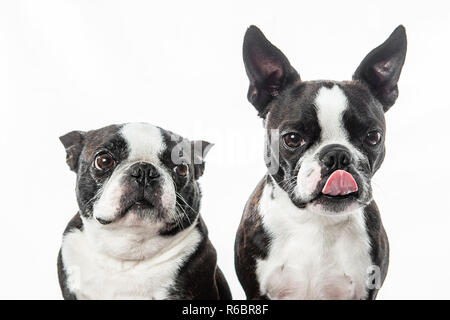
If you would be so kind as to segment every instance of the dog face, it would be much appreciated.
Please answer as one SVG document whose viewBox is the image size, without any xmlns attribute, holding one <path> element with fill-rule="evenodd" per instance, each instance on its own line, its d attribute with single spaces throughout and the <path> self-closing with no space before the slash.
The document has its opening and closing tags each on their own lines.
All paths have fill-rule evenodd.
<svg viewBox="0 0 450 320">
<path fill-rule="evenodd" d="M 169 131 L 144 123 L 132 123 L 123 125 L 114 125 L 86 132 L 74 131 L 59 138 L 67 151 L 67 162 L 70 168 L 77 173 L 76 193 L 81 215 L 87 219 L 95 219 L 97 223 L 106 226 L 119 224 L 128 227 L 150 223 L 160 222 L 161 227 L 160 233 L 171 233 L 185 228 L 193 222 L 198 214 L 200 199 L 200 191 L 197 179 L 202 175 L 204 168 L 204 157 L 212 144 L 203 141 L 191 142 Z"/>
<path fill-rule="evenodd" d="M 252 26 L 247 31 L 244 41 L 243 53 L 245 66 L 250 82 L 248 98 L 264 120 L 266 131 L 266 160 L 272 180 L 288 193 L 293 203 L 301 208 L 307 208 L 320 214 L 331 214 L 344 213 L 368 204 L 372 200 L 371 179 L 380 166 L 385 156 L 385 123 L 384 114 L 394 103 L 398 95 L 397 84 L 406 54 L 406 35 L 403 26 L 398 27 L 386 41 L 367 55 L 355 72 L 352 81 L 302 81 L 299 75 L 281 51 L 269 42 L 258 28 Z"/>
</svg>

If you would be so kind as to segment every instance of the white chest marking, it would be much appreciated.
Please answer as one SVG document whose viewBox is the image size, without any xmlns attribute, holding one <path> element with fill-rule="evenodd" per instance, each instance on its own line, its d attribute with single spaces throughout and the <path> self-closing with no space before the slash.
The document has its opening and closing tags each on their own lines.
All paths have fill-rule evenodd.
<svg viewBox="0 0 450 320">
<path fill-rule="evenodd" d="M 337 217 L 326 217 L 311 213 L 305 210 L 301 210 L 294 206 L 284 191 L 278 187 L 273 187 L 266 185 L 260 203 L 260 212 L 265 229 L 272 235 L 272 242 L 266 259 L 257 261 L 257 275 L 260 285 L 261 294 L 266 295 L 272 299 L 363 299 L 367 296 L 366 284 L 368 268 L 371 264 L 369 239 L 365 227 L 363 213 L 359 211 Z M 273 191 L 274 199 L 270 198 Z"/>
<path fill-rule="evenodd" d="M 64 236 L 62 248 L 62 258 L 68 276 L 67 283 L 70 290 L 76 294 L 77 299 L 167 299 L 169 290 L 173 285 L 178 269 L 182 264 L 196 249 L 202 237 L 196 229 L 191 227 L 174 236 L 166 238 L 156 237 L 149 239 L 116 235 L 117 241 L 117 246 L 112 242 L 114 237 L 108 238 L 108 244 L 95 242 L 94 239 L 98 239 L 87 234 L 86 229 L 82 231 L 76 230 Z M 142 259 L 122 259 L 117 256 L 126 256 L 125 250 L 129 250 L 139 256 L 140 249 Z M 116 248 L 117 257 L 105 253 L 105 246 L 109 247 L 107 252 L 113 252 Z M 159 248 L 159 250 L 154 250 L 150 248 Z"/>
</svg>

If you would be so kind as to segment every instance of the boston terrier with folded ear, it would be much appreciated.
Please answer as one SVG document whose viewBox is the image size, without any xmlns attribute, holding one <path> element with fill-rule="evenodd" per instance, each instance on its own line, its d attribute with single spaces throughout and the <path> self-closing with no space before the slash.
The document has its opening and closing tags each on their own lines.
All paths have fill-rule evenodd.
<svg viewBox="0 0 450 320">
<path fill-rule="evenodd" d="M 266 161 L 268 173 L 257 186 L 246 205 L 235 243 L 235 268 L 248 299 L 374 299 L 386 276 L 389 256 L 388 240 L 375 202 L 372 197 L 371 178 L 381 165 L 385 154 L 385 113 L 396 101 L 398 94 L 397 84 L 405 58 L 407 42 L 404 26 L 399 26 L 384 43 L 370 52 L 356 70 L 351 81 L 303 81 L 281 51 L 269 42 L 257 27 L 251 25 L 246 32 L 243 47 L 243 58 L 250 83 L 248 98 L 263 119 L 266 135 Z"/>
<path fill-rule="evenodd" d="M 114 125 L 86 132 L 74 131 L 59 138 L 67 151 L 67 162 L 71 170 L 77 172 L 76 191 L 79 211 L 69 223 L 64 233 L 61 249 L 58 258 L 58 274 L 63 297 L 67 299 L 231 299 L 231 294 L 224 276 L 216 263 L 216 252 L 209 239 L 207 229 L 199 213 L 201 193 L 198 181 L 204 170 L 204 157 L 212 144 L 202 141 L 191 142 L 169 131 L 145 123 L 130 123 L 122 125 Z"/>
</svg>

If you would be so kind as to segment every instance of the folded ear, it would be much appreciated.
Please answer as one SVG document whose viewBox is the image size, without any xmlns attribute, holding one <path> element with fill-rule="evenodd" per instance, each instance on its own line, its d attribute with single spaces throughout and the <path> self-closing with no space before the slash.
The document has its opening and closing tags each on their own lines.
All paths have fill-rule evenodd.
<svg viewBox="0 0 450 320">
<path fill-rule="evenodd" d="M 78 168 L 78 160 L 84 145 L 84 138 L 85 132 L 79 131 L 73 131 L 64 135 L 59 138 L 66 150 L 66 161 L 71 170 L 77 172 Z"/>
<path fill-rule="evenodd" d="M 398 96 L 398 88 L 397 84 L 405 59 L 407 47 L 407 40 L 405 28 L 400 24 L 394 31 L 386 41 L 378 47 L 371 51 L 363 60 L 353 75 L 353 79 L 365 82 L 369 87 L 374 95 L 382 103 L 385 112 L 394 104 Z"/>
<path fill-rule="evenodd" d="M 205 164 L 204 160 L 207 154 L 214 144 L 211 143 L 206 141 L 198 140 L 200 141 L 195 141 L 191 142 L 193 153 L 194 170 L 195 170 L 194 174 L 194 178 L 196 179 L 200 178 L 203 174 L 205 168 Z"/>
<path fill-rule="evenodd" d="M 269 102 L 282 91 L 291 84 L 300 79 L 300 77 L 296 70 L 291 66 L 288 60 L 282 52 L 268 41 L 262 32 L 255 26 L 250 26 L 245 34 L 243 46 L 243 58 L 247 75 L 250 81 L 250 84 L 247 96 L 248 100 L 252 103 L 259 113 L 259 116 L 265 117 L 267 111 L 266 108 Z"/>
</svg>

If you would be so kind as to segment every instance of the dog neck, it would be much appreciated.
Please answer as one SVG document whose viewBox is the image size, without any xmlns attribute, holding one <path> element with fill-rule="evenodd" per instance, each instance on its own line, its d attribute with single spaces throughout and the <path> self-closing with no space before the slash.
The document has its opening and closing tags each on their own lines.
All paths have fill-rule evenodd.
<svg viewBox="0 0 450 320">
<path fill-rule="evenodd" d="M 86 239 L 93 249 L 109 258 L 125 261 L 140 261 L 152 259 L 157 260 L 163 260 L 168 259 L 171 252 L 175 253 L 180 252 L 181 248 L 187 245 L 194 245 L 186 239 L 197 239 L 196 234 L 200 236 L 196 227 L 198 218 L 194 221 L 190 226 L 183 230 L 172 236 L 163 236 L 158 233 L 164 226 L 164 222 L 147 222 L 138 226 L 122 226 L 120 221 L 112 225 L 103 226 L 92 219 L 83 219 L 85 229 Z"/>
</svg>

